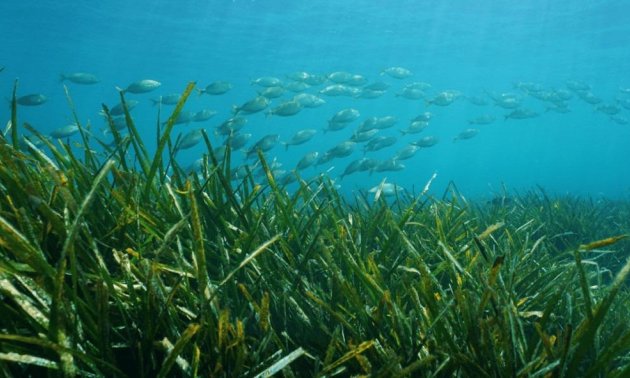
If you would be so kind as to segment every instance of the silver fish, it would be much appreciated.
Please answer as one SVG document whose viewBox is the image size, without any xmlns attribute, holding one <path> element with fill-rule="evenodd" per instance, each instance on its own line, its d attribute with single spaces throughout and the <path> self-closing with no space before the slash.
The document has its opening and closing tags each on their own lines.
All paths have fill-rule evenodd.
<svg viewBox="0 0 630 378">
<path fill-rule="evenodd" d="M 450 90 L 448 91 L 444 91 L 439 93 L 432 98 L 426 101 L 428 105 L 432 104 L 440 106 L 447 106 L 451 104 L 459 98 L 459 92 Z"/>
<path fill-rule="evenodd" d="M 365 160 L 367 160 L 367 158 L 362 158 L 354 160 L 348 164 L 341 175 L 340 174 L 340 179 L 342 179 L 346 176 L 354 173 L 362 171 L 362 168 L 365 164 Z"/>
<path fill-rule="evenodd" d="M 353 121 L 360 117 L 360 114 L 358 110 L 353 108 L 347 108 L 339 111 L 329 120 L 329 123 L 348 123 Z"/>
<path fill-rule="evenodd" d="M 479 130 L 477 129 L 472 128 L 468 128 L 459 133 L 453 140 L 454 143 L 458 140 L 465 140 L 470 139 L 476 136 L 479 132 Z"/>
<path fill-rule="evenodd" d="M 422 132 L 429 124 L 427 121 L 414 121 L 410 123 L 410 125 L 405 129 L 401 130 L 401 133 L 404 135 L 410 134 L 414 134 Z"/>
<path fill-rule="evenodd" d="M 518 108 L 513 111 L 505 116 L 505 120 L 509 119 L 524 119 L 533 118 L 539 116 L 539 113 L 536 112 L 532 110 L 524 108 Z"/>
<path fill-rule="evenodd" d="M 126 89 L 119 90 L 124 93 L 130 93 L 137 94 L 149 92 L 154 90 L 160 87 L 161 83 L 157 81 L 149 79 L 143 79 L 145 80 L 140 80 L 132 83 L 128 85 Z"/>
<path fill-rule="evenodd" d="M 309 167 L 313 165 L 319 156 L 319 152 L 311 152 L 304 155 L 304 156 L 298 163 L 295 169 L 302 170 Z"/>
<path fill-rule="evenodd" d="M 486 97 L 478 95 L 479 96 L 471 96 L 467 97 L 467 100 L 472 104 L 478 106 L 483 106 L 488 105 L 488 100 Z"/>
<path fill-rule="evenodd" d="M 364 86 L 364 89 L 375 91 L 385 91 L 390 88 L 390 84 L 380 81 L 378 81 Z"/>
<path fill-rule="evenodd" d="M 67 138 L 79 132 L 79 128 L 77 124 L 71 124 L 66 126 L 58 128 L 52 131 L 49 135 L 54 138 Z"/>
<path fill-rule="evenodd" d="M 408 145 L 400 150 L 394 155 L 393 159 L 396 160 L 404 160 L 412 158 L 421 147 L 414 145 Z"/>
<path fill-rule="evenodd" d="M 609 115 L 614 115 L 618 114 L 621 110 L 619 106 L 612 104 L 603 104 L 598 106 L 597 106 L 596 110 Z"/>
<path fill-rule="evenodd" d="M 397 97 L 401 97 L 412 100 L 417 100 L 421 99 L 425 97 L 425 93 L 423 90 L 414 88 L 403 88 L 402 91 L 396 94 Z"/>
<path fill-rule="evenodd" d="M 307 93 L 301 93 L 294 96 L 292 99 L 300 103 L 303 107 L 308 108 L 315 108 L 324 105 L 326 101 L 319 97 L 315 95 Z"/>
<path fill-rule="evenodd" d="M 233 88 L 232 84 L 226 81 L 216 81 L 209 84 L 203 89 L 198 90 L 199 95 L 205 94 L 212 95 L 220 95 L 224 94 Z"/>
<path fill-rule="evenodd" d="M 388 159 L 381 162 L 376 166 L 374 170 L 377 172 L 392 171 L 399 171 L 404 169 L 405 165 L 397 160 L 393 158 L 392 159 Z"/>
<path fill-rule="evenodd" d="M 432 88 L 432 85 L 428 83 L 424 82 L 414 82 L 407 84 L 404 88 L 420 90 L 424 91 Z"/>
<path fill-rule="evenodd" d="M 178 115 L 175 121 L 174 120 L 174 124 L 187 124 L 193 121 L 194 118 L 196 113 L 191 111 L 186 110 L 182 110 Z M 165 124 L 169 121 L 166 121 L 162 123 Z"/>
<path fill-rule="evenodd" d="M 383 90 L 371 90 L 363 88 L 358 95 L 357 98 L 366 99 L 374 99 L 378 98 L 382 96 L 387 92 Z"/>
<path fill-rule="evenodd" d="M 110 108 L 109 112 L 111 116 L 119 116 L 124 114 L 124 108 L 122 103 L 120 103 Z M 127 108 L 128 111 L 130 111 L 136 107 L 139 103 L 139 101 L 131 99 L 125 101 Z"/>
<path fill-rule="evenodd" d="M 567 87 L 568 88 L 573 91 L 587 91 L 591 89 L 591 87 L 588 83 L 578 80 L 567 80 L 565 83 Z"/>
<path fill-rule="evenodd" d="M 238 131 L 248 122 L 247 118 L 239 116 L 234 117 L 230 118 L 217 127 L 216 134 L 222 135 L 224 136 L 228 136 Z"/>
<path fill-rule="evenodd" d="M 175 93 L 171 94 L 169 94 L 157 97 L 157 98 L 150 99 L 150 102 L 151 100 L 154 106 L 158 104 L 165 105 L 175 105 L 179 102 L 181 98 L 181 94 Z"/>
<path fill-rule="evenodd" d="M 349 80 L 345 82 L 346 85 L 355 86 L 360 86 L 364 85 L 367 81 L 367 80 L 364 76 L 356 74 L 355 74 L 351 76 Z"/>
<path fill-rule="evenodd" d="M 377 129 L 370 129 L 372 130 L 362 131 L 357 131 L 352 135 L 351 140 L 352 141 L 359 143 L 366 142 L 370 140 L 375 137 L 375 135 L 380 131 Z"/>
<path fill-rule="evenodd" d="M 324 95 L 331 96 L 344 96 L 355 97 L 361 94 L 361 89 L 345 85 L 339 84 L 333 84 L 335 85 L 330 85 L 326 87 L 319 91 L 319 93 Z"/>
<path fill-rule="evenodd" d="M 250 114 L 259 112 L 263 110 L 268 107 L 269 103 L 269 99 L 263 96 L 258 96 L 253 99 L 246 102 L 240 106 L 234 106 L 232 111 L 234 115 L 238 115 L 239 113 Z"/>
<path fill-rule="evenodd" d="M 62 82 L 67 80 L 68 81 L 78 84 L 88 85 L 95 84 L 100 82 L 99 78 L 95 75 L 90 73 L 80 72 L 76 72 L 74 73 L 64 74 L 60 74 L 60 81 Z"/>
<path fill-rule="evenodd" d="M 425 112 L 421 114 L 412 119 L 412 122 L 417 121 L 429 122 L 433 116 L 434 115 L 430 112 Z"/>
<path fill-rule="evenodd" d="M 587 91 L 580 91 L 582 92 L 577 92 L 579 97 L 584 101 L 592 105 L 596 105 L 601 103 L 602 99 L 592 93 L 593 92 Z"/>
<path fill-rule="evenodd" d="M 267 116 L 277 115 L 280 116 L 291 116 L 296 114 L 301 111 L 303 107 L 300 102 L 293 100 L 289 100 L 279 104 L 279 105 L 271 109 L 267 112 Z"/>
<path fill-rule="evenodd" d="M 352 80 L 352 79 L 354 75 L 348 72 L 341 71 L 337 71 L 337 72 L 330 73 L 327 78 L 331 81 L 338 84 L 345 84 Z"/>
<path fill-rule="evenodd" d="M 304 82 L 296 81 L 294 81 L 287 84 L 286 84 L 284 88 L 289 91 L 299 93 L 297 92 L 302 92 L 310 88 L 310 85 Z"/>
<path fill-rule="evenodd" d="M 401 67 L 391 67 L 384 69 L 381 73 L 381 75 L 385 75 L 385 74 L 393 78 L 400 79 L 404 79 L 409 77 L 413 75 L 413 73 L 409 70 L 405 68 Z"/>
<path fill-rule="evenodd" d="M 263 137 L 254 144 L 247 152 L 246 156 L 249 158 L 256 155 L 259 148 L 262 152 L 266 152 L 272 149 L 277 144 L 279 139 L 279 135 L 275 134 L 271 134 Z"/>
<path fill-rule="evenodd" d="M 237 150 L 243 148 L 251 138 L 252 134 L 250 133 L 239 133 L 228 137 L 223 144 L 228 145 L 228 143 L 233 150 Z"/>
<path fill-rule="evenodd" d="M 371 151 L 377 151 L 390 146 L 396 143 L 397 138 L 392 136 L 378 136 L 368 141 L 364 148 L 364 152 Z"/>
<path fill-rule="evenodd" d="M 471 124 L 480 125 L 484 125 L 492 123 L 496 120 L 496 117 L 492 115 L 482 115 L 468 120 L 468 123 Z"/>
<path fill-rule="evenodd" d="M 354 147 L 356 143 L 351 141 L 346 141 L 338 144 L 334 147 L 328 150 L 326 153 L 334 157 L 344 157 L 348 156 L 354 151 Z"/>
<path fill-rule="evenodd" d="M 30 94 L 23 96 L 19 97 L 16 101 L 18 105 L 27 106 L 38 106 L 43 104 L 48 100 L 47 96 L 46 96 L 42 94 Z"/>
<path fill-rule="evenodd" d="M 203 131 L 204 130 L 200 129 L 190 131 L 182 136 L 178 144 L 178 149 L 183 150 L 191 148 L 195 146 L 200 143 L 203 138 Z"/>
<path fill-rule="evenodd" d="M 259 95 L 265 97 L 269 99 L 274 99 L 280 97 L 286 92 L 285 88 L 284 88 L 280 86 L 270 86 L 272 87 L 267 87 L 264 89 L 258 92 Z"/>
<path fill-rule="evenodd" d="M 373 128 L 378 129 L 384 129 L 392 127 L 396 124 L 398 120 L 395 116 L 384 116 L 382 117 L 376 117 L 376 119 L 373 125 Z"/>
<path fill-rule="evenodd" d="M 285 150 L 288 150 L 288 147 L 292 145 L 299 145 L 307 142 L 313 138 L 313 136 L 318 132 L 314 129 L 306 129 L 298 131 L 294 134 L 290 141 L 282 143 L 285 145 Z"/>
<path fill-rule="evenodd" d="M 268 77 L 260 77 L 251 81 L 251 85 L 256 85 L 264 87 L 273 87 L 282 86 L 282 82 L 279 78 L 267 76 Z"/>
<path fill-rule="evenodd" d="M 415 145 L 417 145 L 416 146 L 425 148 L 433 146 L 438 143 L 439 139 L 433 136 L 426 136 L 415 142 L 409 143 Z"/>
<path fill-rule="evenodd" d="M 347 141 L 340 143 L 335 146 L 327 151 L 318 161 L 317 165 L 323 164 L 335 158 L 340 158 L 349 156 L 354 151 L 354 147 L 356 143 L 351 141 Z"/>
<path fill-rule="evenodd" d="M 300 71 L 292 73 L 291 73 L 287 75 L 287 78 L 294 81 L 299 82 L 304 82 L 310 78 L 312 76 L 308 72 Z"/>
<path fill-rule="evenodd" d="M 210 119 L 217 114 L 217 111 L 208 109 L 204 109 L 195 113 L 193 117 L 192 116 L 192 121 L 197 122 L 202 122 L 206 121 Z"/>
<path fill-rule="evenodd" d="M 375 193 L 379 192 L 386 196 L 393 196 L 397 194 L 402 194 L 406 190 L 402 187 L 398 185 L 391 183 L 383 183 L 368 190 L 369 193 Z"/>
</svg>

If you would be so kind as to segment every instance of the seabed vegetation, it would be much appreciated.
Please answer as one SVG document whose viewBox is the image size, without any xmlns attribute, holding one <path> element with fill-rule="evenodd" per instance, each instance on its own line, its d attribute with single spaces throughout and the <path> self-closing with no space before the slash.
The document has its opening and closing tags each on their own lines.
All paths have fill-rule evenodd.
<svg viewBox="0 0 630 378">
<path fill-rule="evenodd" d="M 151 157 L 126 110 L 128 136 L 122 136 L 108 119 L 116 142 L 105 157 L 86 147 L 79 157 L 68 142 L 48 140 L 27 124 L 18 125 L 15 90 L 13 95 L 11 128 L 0 140 L 0 369 L 3 376 L 162 377 L 170 376 L 265 377 L 403 376 L 472 377 L 630 377 L 629 260 L 630 202 L 548 195 L 541 189 L 487 203 L 469 202 L 451 185 L 441 198 L 403 192 L 393 197 L 360 195 L 351 201 L 341 196 L 325 175 L 308 181 L 298 177 L 298 188 L 288 193 L 274 177 L 260 152 L 258 157 L 267 174 L 264 184 L 256 183 L 252 175 L 234 181 L 231 176 L 229 147 L 224 156 L 215 156 L 208 136 L 203 134 L 208 151 L 200 174 L 188 174 L 174 159 L 177 143 L 169 138 L 175 121 L 194 85 L 190 84 L 158 136 L 159 145 Z M 87 126 L 79 126 L 84 146 L 96 143 Z M 29 130 L 33 135 L 22 146 L 19 132 Z"/>
</svg>

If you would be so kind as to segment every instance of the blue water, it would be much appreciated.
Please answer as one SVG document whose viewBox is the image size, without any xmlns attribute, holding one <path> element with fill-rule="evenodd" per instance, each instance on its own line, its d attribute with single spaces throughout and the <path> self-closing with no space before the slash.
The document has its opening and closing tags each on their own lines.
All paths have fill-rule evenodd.
<svg viewBox="0 0 630 378">
<path fill-rule="evenodd" d="M 362 118 L 343 131 L 318 134 L 311 142 L 285 151 L 280 145 L 268 153 L 290 170 L 307 151 L 324 151 L 347 138 L 365 117 L 393 115 L 400 119 L 396 129 L 383 130 L 380 134 L 400 136 L 397 130 L 407 127 L 409 119 L 427 110 L 435 115 L 428 128 L 420 135 L 400 137 L 397 145 L 366 156 L 384 159 L 393 155 L 398 148 L 425 135 L 436 135 L 441 142 L 404 162 L 406 169 L 397 172 L 357 173 L 339 181 L 344 192 L 370 188 L 383 179 L 419 191 L 434 172 L 438 173 L 431 190 L 439 194 L 452 180 L 467 197 L 488 197 L 506 188 L 522 192 L 540 185 L 550 192 L 613 197 L 630 196 L 630 124 L 620 124 L 574 95 L 569 102 L 570 113 L 545 112 L 545 105 L 512 87 L 519 81 L 539 83 L 548 89 L 563 89 L 567 80 L 580 80 L 590 84 L 593 93 L 609 105 L 629 96 L 618 89 L 630 87 L 630 4 L 623 1 L 495 1 L 402 1 L 398 0 L 310 1 L 207 1 L 72 1 L 6 0 L 0 3 L 2 43 L 0 47 L 0 91 L 9 98 L 15 78 L 19 78 L 18 94 L 44 93 L 50 100 L 40 107 L 20 107 L 19 122 L 29 122 L 44 133 L 73 122 L 59 77 L 62 72 L 90 71 L 100 76 L 101 83 L 91 86 L 67 84 L 81 120 L 99 131 L 105 123 L 98 113 L 103 102 L 111 106 L 120 101 L 116 89 L 139 79 L 154 79 L 163 83 L 157 92 L 127 96 L 141 101 L 132 114 L 151 148 L 155 146 L 157 110 L 148 99 L 182 90 L 190 80 L 202 87 L 215 80 L 232 81 L 235 89 L 220 97 L 194 95 L 185 108 L 195 111 L 207 108 L 219 111 L 209 122 L 175 126 L 177 133 L 204 126 L 212 134 L 215 127 L 230 116 L 231 106 L 253 98 L 256 92 L 249 81 L 260 76 L 274 76 L 287 80 L 285 75 L 298 71 L 326 74 L 335 71 L 346 71 L 393 84 L 385 96 L 370 100 L 322 96 L 328 104 L 316 109 L 305 109 L 293 117 L 265 117 L 263 113 L 251 115 L 244 131 L 254 134 L 253 141 L 266 134 L 278 133 L 284 141 L 300 128 L 324 129 L 327 119 L 344 107 L 359 109 Z M 508 92 L 523 95 L 525 106 L 541 113 L 539 117 L 521 120 L 502 120 L 509 111 L 492 104 L 480 108 L 461 98 L 447 108 L 399 98 L 394 94 L 412 80 L 432 83 L 431 96 L 443 90 L 457 90 L 468 96 Z M 497 121 L 489 125 L 474 126 L 481 131 L 474 139 L 452 143 L 453 137 L 469 126 L 467 120 L 483 114 L 496 115 Z M 329 174 L 336 178 L 350 161 L 363 156 L 359 149 L 351 156 L 302 173 L 305 178 L 334 167 Z M 401 81 L 379 75 L 389 65 L 409 68 L 415 76 Z M 204 150 L 200 145 L 178 156 L 184 166 L 201 156 Z M 1 107 L 0 120 L 9 120 L 8 108 Z M 630 110 L 622 107 L 618 116 L 630 119 Z M 308 90 L 315 94 L 322 86 Z"/>
</svg>

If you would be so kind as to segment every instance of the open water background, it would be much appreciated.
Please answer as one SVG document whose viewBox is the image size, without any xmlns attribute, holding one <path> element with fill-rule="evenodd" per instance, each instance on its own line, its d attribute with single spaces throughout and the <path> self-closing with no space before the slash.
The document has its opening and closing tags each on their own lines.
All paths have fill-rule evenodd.
<svg viewBox="0 0 630 378">
<path fill-rule="evenodd" d="M 521 93 L 512 85 L 520 81 L 537 82 L 549 88 L 564 88 L 567 80 L 583 80 L 592 86 L 592 92 L 608 104 L 630 97 L 618 88 L 630 88 L 630 3 L 623 1 L 495 1 L 404 1 L 400 0 L 306 1 L 298 0 L 236 1 L 66 1 L 6 0 L 1 2 L 0 45 L 0 92 L 8 99 L 15 78 L 19 78 L 19 94 L 44 93 L 50 100 L 40 107 L 20 107 L 20 122 L 29 122 L 45 133 L 71 122 L 71 116 L 58 75 L 63 72 L 95 72 L 102 81 L 95 86 L 68 85 L 82 122 L 90 121 L 97 131 L 105 125 L 98 113 L 103 102 L 113 106 L 120 99 L 115 88 L 140 79 L 156 79 L 164 84 L 155 93 L 127 96 L 142 101 L 132 113 L 149 146 L 155 146 L 156 112 L 148 98 L 183 90 L 188 81 L 195 80 L 200 88 L 215 80 L 232 81 L 235 89 L 220 97 L 194 95 L 187 105 L 188 110 L 213 109 L 220 112 L 207 123 L 176 126 L 176 133 L 204 126 L 210 132 L 230 115 L 231 106 L 253 98 L 256 92 L 249 82 L 260 75 L 282 77 L 296 71 L 319 73 L 346 71 L 366 76 L 370 81 L 385 80 L 393 85 L 385 96 L 371 100 L 324 97 L 328 104 L 316 109 L 306 109 L 292 117 L 266 117 L 262 114 L 252 115 L 244 131 L 254 134 L 253 139 L 275 132 L 285 141 L 297 130 L 305 128 L 324 129 L 327 119 L 344 107 L 356 107 L 362 117 L 392 115 L 399 117 L 398 130 L 407 126 L 410 118 L 429 110 L 435 117 L 422 135 L 400 137 L 397 145 L 366 156 L 385 159 L 393 155 L 398 148 L 424 135 L 436 135 L 441 142 L 406 161 L 404 171 L 349 175 L 339 183 L 346 193 L 375 186 L 383 179 L 419 191 L 434 172 L 439 173 L 432 190 L 439 194 L 452 179 L 467 196 L 489 198 L 503 187 L 521 192 L 539 185 L 550 192 L 628 198 L 630 194 L 630 124 L 621 125 L 574 96 L 569 102 L 570 114 L 547 113 L 541 101 L 526 98 L 525 105 L 541 113 L 539 117 L 522 120 L 502 120 L 509 111 L 493 105 L 477 107 L 462 99 L 445 108 L 393 96 L 406 82 L 423 81 L 433 85 L 430 95 L 450 88 L 468 95 L 481 95 L 484 91 Z M 270 152 L 290 170 L 307 151 L 324 151 L 349 137 L 359 121 L 345 130 L 319 135 L 305 145 L 290 148 L 287 153 L 280 145 Z M 452 138 L 468 126 L 467 119 L 490 113 L 499 119 L 492 124 L 479 126 L 479 136 L 452 144 Z M 306 177 L 334 166 L 330 175 L 336 178 L 350 161 L 363 155 L 358 149 L 351 157 L 335 160 L 325 166 L 303 172 Z M 403 66 L 414 72 L 413 78 L 399 81 L 378 75 L 388 66 Z M 198 146 L 179 156 L 184 165 L 201 156 L 203 148 Z M 0 120 L 9 120 L 8 108 L 0 107 Z M 619 116 L 630 118 L 630 110 L 622 107 Z M 394 129 L 383 131 L 384 135 L 401 135 Z"/>
</svg>

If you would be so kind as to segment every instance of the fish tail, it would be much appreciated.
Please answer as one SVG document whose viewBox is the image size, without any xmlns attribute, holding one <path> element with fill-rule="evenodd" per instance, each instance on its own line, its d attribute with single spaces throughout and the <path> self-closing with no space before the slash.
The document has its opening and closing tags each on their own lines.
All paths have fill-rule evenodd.
<svg viewBox="0 0 630 378">
<path fill-rule="evenodd" d="M 206 92 L 205 89 L 201 89 L 197 88 L 198 95 L 200 96 L 204 94 Z"/>
<path fill-rule="evenodd" d="M 61 73 L 59 76 L 59 81 L 60 83 L 64 82 L 67 78 L 65 74 Z"/>
<path fill-rule="evenodd" d="M 289 143 L 285 142 L 280 142 L 285 145 L 285 151 L 288 151 L 289 145 Z"/>
</svg>

